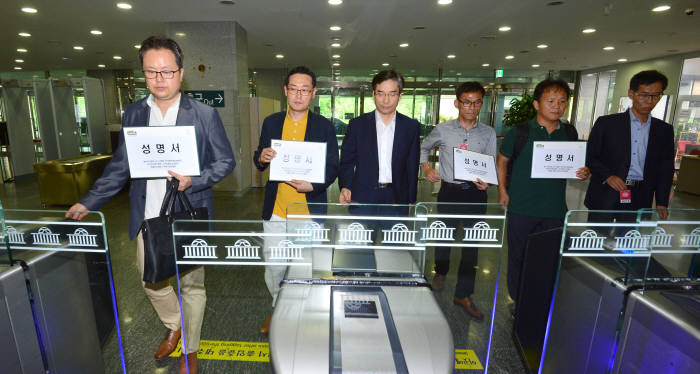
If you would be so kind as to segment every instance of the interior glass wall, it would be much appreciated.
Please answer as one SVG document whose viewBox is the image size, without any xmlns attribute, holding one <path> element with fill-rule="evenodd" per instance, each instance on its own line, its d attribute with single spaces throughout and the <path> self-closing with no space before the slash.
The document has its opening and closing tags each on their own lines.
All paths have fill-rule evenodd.
<svg viewBox="0 0 700 374">
<path fill-rule="evenodd" d="M 700 144 L 699 138 L 700 130 L 700 58 L 685 59 L 682 71 L 677 103 L 673 123 L 675 131 L 675 139 L 677 143 L 676 166 L 678 169 L 682 155 L 689 153 L 688 149 L 695 148 L 692 146 Z"/>
</svg>

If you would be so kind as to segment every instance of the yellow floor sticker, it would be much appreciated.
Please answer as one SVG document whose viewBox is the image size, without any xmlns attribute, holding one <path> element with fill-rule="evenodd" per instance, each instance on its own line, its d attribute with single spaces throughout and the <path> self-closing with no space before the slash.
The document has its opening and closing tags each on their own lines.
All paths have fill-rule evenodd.
<svg viewBox="0 0 700 374">
<path fill-rule="evenodd" d="M 239 361 L 269 362 L 269 343 L 263 342 L 244 342 L 224 341 L 202 340 L 200 343 L 200 348 L 198 352 L 198 359 Z M 465 349 L 457 349 L 455 352 L 455 369 L 462 370 L 483 370 L 483 367 L 474 351 Z M 169 356 L 178 358 L 181 354 L 181 340 L 174 351 Z"/>
<path fill-rule="evenodd" d="M 461 349 L 455 349 L 455 369 L 462 370 L 483 370 L 483 367 L 479 359 L 473 350 Z"/>
</svg>

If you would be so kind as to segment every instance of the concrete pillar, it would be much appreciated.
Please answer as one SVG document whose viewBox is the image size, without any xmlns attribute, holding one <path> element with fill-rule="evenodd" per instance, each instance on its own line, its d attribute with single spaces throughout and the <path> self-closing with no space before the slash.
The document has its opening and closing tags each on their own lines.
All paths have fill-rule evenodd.
<svg viewBox="0 0 700 374">
<path fill-rule="evenodd" d="M 235 155 L 237 165 L 232 174 L 217 184 L 213 189 L 223 191 L 241 191 L 251 186 L 251 170 L 249 166 L 252 162 L 252 155 L 249 117 L 247 32 L 237 22 L 177 22 L 167 23 L 167 35 L 177 41 L 184 53 L 184 75 L 183 90 L 223 90 L 225 106 L 217 108 Z"/>
</svg>

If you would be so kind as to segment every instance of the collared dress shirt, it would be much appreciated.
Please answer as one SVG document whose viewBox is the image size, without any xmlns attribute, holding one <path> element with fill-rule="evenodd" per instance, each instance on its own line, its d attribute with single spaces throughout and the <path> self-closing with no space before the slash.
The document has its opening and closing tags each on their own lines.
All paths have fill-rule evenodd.
<svg viewBox="0 0 700 374">
<path fill-rule="evenodd" d="M 646 157 L 646 152 L 648 143 L 651 124 L 651 115 L 649 115 L 646 122 L 642 123 L 633 113 L 631 109 L 629 109 L 630 120 L 631 124 L 630 128 L 631 132 L 631 159 L 629 171 L 627 177 L 628 180 L 643 180 L 644 176 L 644 168 Z"/>
<path fill-rule="evenodd" d="M 378 183 L 392 183 L 392 162 L 393 144 L 395 129 L 396 115 L 395 112 L 391 120 L 388 124 L 385 125 L 379 113 L 375 110 L 375 118 L 377 138 L 379 172 Z"/>
</svg>

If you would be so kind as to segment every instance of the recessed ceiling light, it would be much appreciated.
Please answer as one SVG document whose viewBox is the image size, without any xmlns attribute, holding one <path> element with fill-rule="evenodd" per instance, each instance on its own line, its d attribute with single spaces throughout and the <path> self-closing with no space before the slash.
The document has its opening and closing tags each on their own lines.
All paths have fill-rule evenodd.
<svg viewBox="0 0 700 374">
<path fill-rule="evenodd" d="M 80 46 L 73 46 L 73 49 L 76 50 L 80 51 L 84 50 L 84 47 Z"/>
<path fill-rule="evenodd" d="M 342 56 L 338 54 L 334 54 L 333 56 L 332 54 L 332 58 L 337 59 L 341 57 Z"/>
<path fill-rule="evenodd" d="M 14 70 L 22 70 L 22 67 L 16 66 L 15 65 Z"/>
<path fill-rule="evenodd" d="M 112 57 L 114 58 L 113 59 L 117 60 L 121 60 L 123 58 L 120 56 L 116 55 Z"/>
<path fill-rule="evenodd" d="M 409 46 L 409 43 L 403 43 L 399 44 L 399 47 L 404 48 Z"/>
<path fill-rule="evenodd" d="M 278 59 L 280 59 L 284 58 L 284 55 L 283 54 L 277 54 L 274 56 Z"/>
<path fill-rule="evenodd" d="M 142 45 L 136 44 L 132 46 L 136 49 L 140 49 L 142 47 L 140 46 Z"/>
<path fill-rule="evenodd" d="M 14 61 L 17 63 L 22 63 L 25 61 L 22 59 L 15 59 Z"/>
<path fill-rule="evenodd" d="M 98 68 L 104 68 L 107 66 L 104 64 L 98 64 L 98 66 L 97 64 Z"/>
<path fill-rule="evenodd" d="M 25 7 L 21 8 L 21 11 L 25 13 L 34 14 L 38 12 L 37 9 L 29 7 Z"/>
<path fill-rule="evenodd" d="M 488 67 L 490 65 L 488 63 L 484 63 L 480 66 L 484 67 Z"/>
<path fill-rule="evenodd" d="M 538 64 L 532 64 L 531 67 L 536 68 L 540 67 L 540 65 Z"/>
<path fill-rule="evenodd" d="M 505 59 L 510 60 L 510 59 L 514 59 L 514 56 L 512 55 L 509 55 L 505 56 Z"/>
<path fill-rule="evenodd" d="M 452 59 L 456 58 L 456 55 L 452 54 L 448 55 L 447 56 L 448 59 Z"/>
<path fill-rule="evenodd" d="M 183 37 L 187 35 L 183 32 L 176 32 L 175 35 L 179 37 Z"/>
<path fill-rule="evenodd" d="M 338 62 L 334 63 L 331 65 L 336 67 L 341 65 L 339 64 L 341 63 L 336 63 Z"/>
<path fill-rule="evenodd" d="M 382 63 L 382 66 L 388 66 L 391 64 L 384 62 L 386 63 Z"/>
<path fill-rule="evenodd" d="M 587 29 L 583 29 L 582 32 L 588 34 L 588 33 L 592 33 L 596 32 L 596 29 L 592 28 L 585 28 Z"/>
<path fill-rule="evenodd" d="M 342 45 L 339 43 L 332 43 L 330 46 L 334 48 L 338 48 Z"/>
<path fill-rule="evenodd" d="M 440 5 L 448 5 L 452 3 L 454 1 L 450 0 L 438 0 L 438 2 L 436 2 Z"/>
<path fill-rule="evenodd" d="M 625 62 L 629 61 L 625 58 L 621 58 L 616 61 L 620 62 Z"/>
<path fill-rule="evenodd" d="M 62 57 L 62 60 L 65 61 L 70 61 L 71 59 L 67 57 Z"/>
<path fill-rule="evenodd" d="M 102 31 L 98 30 L 94 29 L 96 30 L 92 30 L 89 32 L 93 35 L 102 35 Z"/>
<path fill-rule="evenodd" d="M 120 9 L 127 10 L 132 9 L 132 5 L 128 3 L 124 2 L 120 2 L 115 5 Z"/>
<path fill-rule="evenodd" d="M 652 9 L 653 12 L 663 12 L 669 10 L 671 7 L 668 5 L 659 5 L 661 6 L 657 6 Z"/>
<path fill-rule="evenodd" d="M 23 48 L 19 48 L 15 50 L 20 53 L 24 53 L 28 52 L 28 50 Z"/>
<path fill-rule="evenodd" d="M 510 31 L 511 29 L 511 27 L 509 26 L 500 26 L 498 30 L 502 32 Z"/>
<path fill-rule="evenodd" d="M 536 46 L 538 47 L 536 48 L 543 49 L 548 48 L 548 45 L 546 44 L 540 44 Z"/>
<path fill-rule="evenodd" d="M 22 37 L 31 37 L 31 34 L 26 32 L 19 32 L 18 35 Z"/>
<path fill-rule="evenodd" d="M 607 46 L 603 47 L 603 50 L 610 51 L 610 50 L 614 50 L 616 48 L 613 46 Z"/>
<path fill-rule="evenodd" d="M 341 0 L 328 0 L 328 4 L 333 5 L 338 5 L 342 4 L 343 1 Z"/>
<path fill-rule="evenodd" d="M 339 26 L 333 25 L 335 26 L 331 26 L 328 28 L 332 31 L 340 31 L 342 29 L 341 26 Z"/>
</svg>

